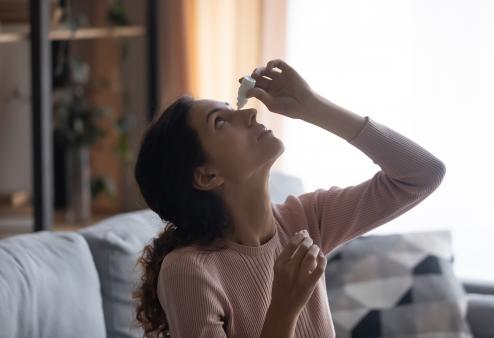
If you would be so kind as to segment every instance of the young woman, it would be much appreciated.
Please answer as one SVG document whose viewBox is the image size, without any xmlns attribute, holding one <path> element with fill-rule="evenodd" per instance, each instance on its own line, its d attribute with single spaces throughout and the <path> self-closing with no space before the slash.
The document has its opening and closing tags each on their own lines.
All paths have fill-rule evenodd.
<svg viewBox="0 0 494 338">
<path fill-rule="evenodd" d="M 341 188 L 337 186 L 289 197 L 282 204 L 272 204 L 269 197 L 268 182 L 271 166 L 284 150 L 283 143 L 256 121 L 256 109 L 236 110 L 226 103 L 210 100 L 198 100 L 185 96 L 174 102 L 151 125 L 146 131 L 136 165 L 135 176 L 146 203 L 167 225 L 162 232 L 144 251 L 140 261 L 144 268 L 141 285 L 136 291 L 137 317 L 147 337 L 164 336 L 169 332 L 173 338 L 193 337 L 335 337 L 326 291 L 325 256 L 337 246 L 397 217 L 421 202 L 439 186 L 445 174 L 445 165 L 436 157 L 413 141 L 368 117 L 363 117 L 340 107 L 317 94 L 292 67 L 281 60 L 274 60 L 252 72 L 257 84 L 246 96 L 258 98 L 272 112 L 311 123 L 339 136 L 364 153 L 382 169 L 371 178 L 357 185 Z M 317 165 L 317 157 L 306 165 Z"/>
</svg>

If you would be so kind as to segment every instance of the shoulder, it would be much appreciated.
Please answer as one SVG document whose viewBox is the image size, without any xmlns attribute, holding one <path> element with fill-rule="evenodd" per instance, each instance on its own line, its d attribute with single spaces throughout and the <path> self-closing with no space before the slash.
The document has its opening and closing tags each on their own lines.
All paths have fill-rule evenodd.
<svg viewBox="0 0 494 338">
<path fill-rule="evenodd" d="M 169 297 L 170 293 L 176 293 L 182 290 L 189 290 L 183 292 L 190 292 L 191 289 L 195 290 L 203 288 L 213 280 L 210 275 L 207 268 L 202 266 L 196 256 L 195 250 L 192 248 L 183 248 L 172 251 L 165 256 L 161 264 L 158 277 L 158 294 L 165 295 Z"/>
<path fill-rule="evenodd" d="M 297 219 L 302 215 L 306 216 L 311 213 L 316 211 L 324 189 L 318 189 L 311 192 L 304 193 L 299 195 L 288 195 L 283 203 L 273 204 L 273 209 L 276 213 L 282 220 L 286 220 Z"/>
<path fill-rule="evenodd" d="M 294 195 L 290 195 L 281 203 L 272 203 L 272 207 L 276 215 L 283 220 L 289 219 L 295 214 L 299 213 L 303 210 L 303 206 L 298 196 Z"/>
<path fill-rule="evenodd" d="M 201 268 L 201 261 L 198 256 L 200 255 L 200 251 L 192 246 L 188 246 L 176 249 L 175 249 L 168 253 L 164 258 L 161 265 L 161 270 L 176 270 L 185 267 L 191 269 Z"/>
<path fill-rule="evenodd" d="M 207 310 L 215 309 L 221 318 L 224 314 L 224 309 L 227 303 L 227 299 L 222 285 L 215 274 L 208 266 L 204 266 L 208 262 L 200 258 L 204 255 L 199 250 L 193 247 L 185 247 L 171 251 L 166 255 L 161 264 L 156 287 L 158 298 L 166 313 L 172 316 L 178 316 L 175 320 L 179 320 L 187 315 L 201 314 L 196 312 L 199 306 L 202 310 L 209 309 Z M 176 307 L 180 303 L 180 309 L 186 312 L 182 316 Z M 184 300 L 187 300 L 187 305 L 183 305 Z"/>
<path fill-rule="evenodd" d="M 172 250 L 166 255 L 161 263 L 160 274 L 179 276 L 177 275 L 186 276 L 200 276 L 204 278 L 212 277 L 218 269 L 216 265 L 221 261 L 221 256 L 223 253 L 219 250 L 203 250 L 195 246 L 188 246 Z"/>
<path fill-rule="evenodd" d="M 304 199 L 304 195 L 288 195 L 283 203 L 272 204 L 273 212 L 275 216 L 278 220 L 281 226 L 286 233 L 290 235 L 297 231 L 304 229 L 307 229 L 307 224 L 309 223 L 308 214 L 309 214 L 306 209 L 306 202 Z"/>
<path fill-rule="evenodd" d="M 317 190 L 298 195 L 289 195 L 282 204 L 273 204 L 273 210 L 281 226 L 288 237 L 289 237 L 294 233 L 301 230 L 307 230 L 316 243 L 320 243 L 320 232 L 319 228 L 320 220 L 320 216 L 319 209 L 324 199 L 325 189 L 317 189 Z"/>
</svg>

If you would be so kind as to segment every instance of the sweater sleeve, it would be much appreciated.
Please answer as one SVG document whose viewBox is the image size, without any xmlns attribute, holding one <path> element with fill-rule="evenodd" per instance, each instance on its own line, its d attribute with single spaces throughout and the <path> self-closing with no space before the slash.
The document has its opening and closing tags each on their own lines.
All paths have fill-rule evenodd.
<svg viewBox="0 0 494 338">
<path fill-rule="evenodd" d="M 222 304 L 222 292 L 219 286 L 213 280 L 208 272 L 200 266 L 193 257 L 183 256 L 166 261 L 168 254 L 162 264 L 158 280 L 157 291 L 161 305 L 165 312 L 169 324 L 171 337 L 180 338 L 196 337 L 200 338 L 213 337 L 226 337 L 224 326 L 225 313 Z"/>
<path fill-rule="evenodd" d="M 321 189 L 298 196 L 301 202 L 308 220 L 317 224 L 322 252 L 327 254 L 340 244 L 371 230 L 397 217 L 417 205 L 433 192 L 441 183 L 446 171 L 445 164 L 425 149 L 406 137 L 366 116 L 366 122 L 357 136 L 347 142 L 359 149 L 381 168 L 373 177 L 357 185 L 342 187 L 334 186 L 328 189 Z"/>
</svg>

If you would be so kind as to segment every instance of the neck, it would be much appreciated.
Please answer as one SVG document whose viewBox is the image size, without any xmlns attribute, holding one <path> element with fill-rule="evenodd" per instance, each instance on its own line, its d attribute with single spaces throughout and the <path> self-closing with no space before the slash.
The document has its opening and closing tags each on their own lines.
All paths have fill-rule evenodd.
<svg viewBox="0 0 494 338">
<path fill-rule="evenodd" d="M 262 178 L 253 178 L 243 182 L 232 185 L 231 183 L 223 189 L 222 195 L 233 222 L 233 229 L 226 237 L 230 240 L 237 243 L 248 246 L 259 246 L 265 243 L 274 235 L 275 227 L 275 219 L 272 210 L 268 184 L 268 175 L 262 175 Z"/>
</svg>

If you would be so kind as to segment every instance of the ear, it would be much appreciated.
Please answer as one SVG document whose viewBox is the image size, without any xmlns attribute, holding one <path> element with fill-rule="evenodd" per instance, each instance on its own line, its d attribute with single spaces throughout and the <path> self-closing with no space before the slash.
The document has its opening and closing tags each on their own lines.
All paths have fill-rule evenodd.
<svg viewBox="0 0 494 338">
<path fill-rule="evenodd" d="M 193 185 L 196 189 L 203 190 L 211 190 L 223 184 L 224 179 L 214 171 L 201 166 L 202 167 L 197 167 L 194 171 L 194 178 Z"/>
</svg>

